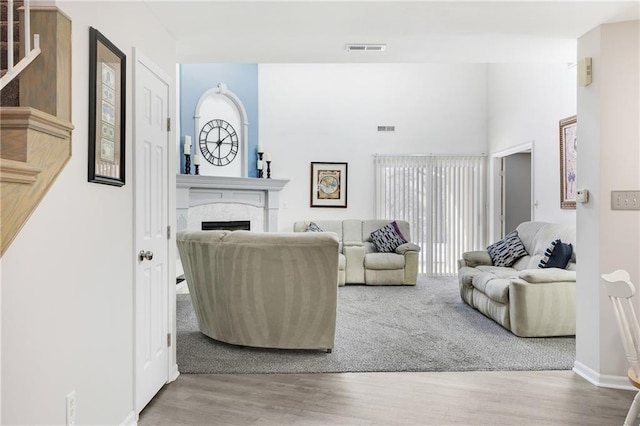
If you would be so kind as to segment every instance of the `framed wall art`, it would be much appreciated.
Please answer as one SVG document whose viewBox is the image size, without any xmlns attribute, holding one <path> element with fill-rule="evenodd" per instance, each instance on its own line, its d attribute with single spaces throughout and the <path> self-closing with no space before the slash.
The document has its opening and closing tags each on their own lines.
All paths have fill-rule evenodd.
<svg viewBox="0 0 640 426">
<path fill-rule="evenodd" d="M 311 162 L 311 174 L 310 207 L 336 207 L 347 208 L 347 178 L 348 164 L 331 162 L 327 163 L 319 162 Z"/>
<path fill-rule="evenodd" d="M 123 186 L 125 182 L 125 110 L 126 88 L 126 56 L 102 34 L 94 28 L 90 27 L 89 32 L 90 43 L 89 56 L 89 131 L 88 181 L 92 182 L 118 186 Z"/>
<path fill-rule="evenodd" d="M 560 187 L 561 197 L 561 209 L 576 209 L 576 203 L 577 149 L 577 116 L 573 116 L 560 120 L 559 124 L 560 146 L 560 171 L 561 183 Z"/>
</svg>

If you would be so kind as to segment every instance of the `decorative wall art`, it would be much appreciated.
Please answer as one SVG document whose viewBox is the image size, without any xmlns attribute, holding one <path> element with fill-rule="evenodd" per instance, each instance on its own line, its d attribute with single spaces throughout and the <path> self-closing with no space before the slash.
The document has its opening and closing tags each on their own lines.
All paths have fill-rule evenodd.
<svg viewBox="0 0 640 426">
<path fill-rule="evenodd" d="M 336 207 L 347 208 L 347 163 L 331 163 L 311 162 L 311 188 L 310 207 Z"/>
<path fill-rule="evenodd" d="M 125 142 L 126 56 L 102 34 L 91 26 L 89 32 L 90 39 L 89 56 L 89 138 L 88 181 L 117 186 L 123 186 L 125 182 Z"/>
<path fill-rule="evenodd" d="M 560 187 L 561 197 L 561 209 L 576 209 L 576 193 L 577 149 L 577 116 L 574 116 L 563 119 L 559 121 L 560 145 L 560 169 L 561 183 Z"/>
</svg>

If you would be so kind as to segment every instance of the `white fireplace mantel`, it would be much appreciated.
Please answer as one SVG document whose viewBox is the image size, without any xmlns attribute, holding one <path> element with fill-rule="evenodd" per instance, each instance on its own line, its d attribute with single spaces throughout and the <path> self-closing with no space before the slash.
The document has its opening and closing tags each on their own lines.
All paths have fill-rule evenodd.
<svg viewBox="0 0 640 426">
<path fill-rule="evenodd" d="M 189 208 L 207 204 L 216 203 L 245 204 L 262 208 L 264 213 L 264 231 L 269 232 L 277 231 L 278 225 L 279 193 L 290 180 L 278 179 L 271 179 L 191 175 L 177 174 L 176 179 L 177 226 L 179 231 L 187 229 L 187 220 Z"/>
</svg>

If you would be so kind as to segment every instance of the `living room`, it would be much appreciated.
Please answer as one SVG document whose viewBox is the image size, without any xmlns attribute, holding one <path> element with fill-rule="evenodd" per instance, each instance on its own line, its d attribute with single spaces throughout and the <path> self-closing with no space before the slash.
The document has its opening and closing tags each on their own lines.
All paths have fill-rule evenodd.
<svg viewBox="0 0 640 426">
<path fill-rule="evenodd" d="M 624 266 L 638 282 L 638 213 L 609 211 L 610 190 L 638 188 L 638 124 L 637 39 L 638 24 L 601 24 L 611 17 L 601 17 L 582 33 L 561 42 L 561 51 L 573 50 L 571 61 L 549 47 L 531 51 L 522 48 L 529 40 L 511 43 L 520 54 L 516 64 L 497 58 L 490 64 L 453 62 L 443 47 L 433 47 L 440 55 L 435 63 L 419 60 L 342 64 L 337 60 L 288 63 L 274 46 L 272 61 L 238 55 L 231 46 L 218 42 L 211 52 L 191 51 L 188 40 L 178 41 L 179 29 L 168 29 L 146 2 L 124 2 L 115 7 L 108 2 L 54 2 L 73 20 L 73 143 L 71 160 L 2 259 L 2 423 L 64 423 L 65 396 L 75 389 L 78 403 L 78 423 L 121 424 L 134 418 L 133 280 L 136 254 L 132 240 L 135 220 L 133 184 L 118 188 L 87 183 L 88 26 L 96 27 L 131 58 L 135 46 L 170 76 L 173 87 L 177 82 L 176 63 L 195 63 L 194 56 L 208 54 L 205 63 L 250 64 L 259 80 L 259 138 L 273 158 L 273 176 L 292 179 L 283 192 L 279 230 L 289 230 L 294 221 L 313 217 L 318 209 L 308 208 L 309 161 L 340 161 L 349 163 L 349 208 L 325 210 L 324 218 L 371 217 L 374 195 L 370 182 L 374 153 L 483 154 L 490 156 L 534 141 L 534 169 L 535 219 L 564 223 L 577 222 L 581 261 L 578 273 L 577 359 L 590 381 L 624 383 L 626 367 L 609 304 L 599 288 L 599 274 Z M 576 114 L 580 117 L 580 186 L 591 190 L 591 201 L 572 211 L 559 208 L 558 120 Z M 583 56 L 594 58 L 594 81 L 590 87 L 576 87 L 576 68 L 568 64 Z M 178 147 L 184 134 L 173 128 L 171 135 L 177 146 L 172 158 L 178 173 Z M 133 126 L 127 125 L 127 159 L 133 158 Z M 374 101 L 377 95 L 397 100 L 392 109 Z M 395 134 L 377 134 L 377 125 L 396 125 Z M 133 108 L 127 108 L 127 123 L 134 123 Z M 133 161 L 127 161 L 126 176 L 133 176 Z M 176 106 L 170 105 L 170 115 L 178 122 Z M 133 67 L 127 67 L 128 82 L 133 82 Z M 129 90 L 126 104 L 131 105 L 134 94 Z M 352 98 L 341 97 L 353 87 Z M 496 235 L 495 224 L 489 224 L 491 235 Z M 496 216 L 492 204 L 488 215 Z M 300 139 L 308 132 L 308 143 Z"/>
</svg>

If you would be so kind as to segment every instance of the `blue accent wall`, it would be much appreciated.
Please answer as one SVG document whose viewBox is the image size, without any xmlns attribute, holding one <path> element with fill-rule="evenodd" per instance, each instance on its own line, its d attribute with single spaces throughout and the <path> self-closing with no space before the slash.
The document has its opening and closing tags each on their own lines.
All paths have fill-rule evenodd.
<svg viewBox="0 0 640 426">
<path fill-rule="evenodd" d="M 248 119 L 248 177 L 257 177 L 257 168 L 256 164 L 258 139 L 258 64 L 180 64 L 180 125 L 181 129 L 180 142 L 180 173 L 184 171 L 185 162 L 183 153 L 184 135 L 192 135 L 192 156 L 197 145 L 197 133 L 194 127 L 194 116 L 197 103 L 200 98 L 207 90 L 217 87 L 220 82 L 226 84 L 228 89 L 239 97 L 245 107 Z M 192 158 L 192 174 L 193 172 L 193 156 Z"/>
</svg>

